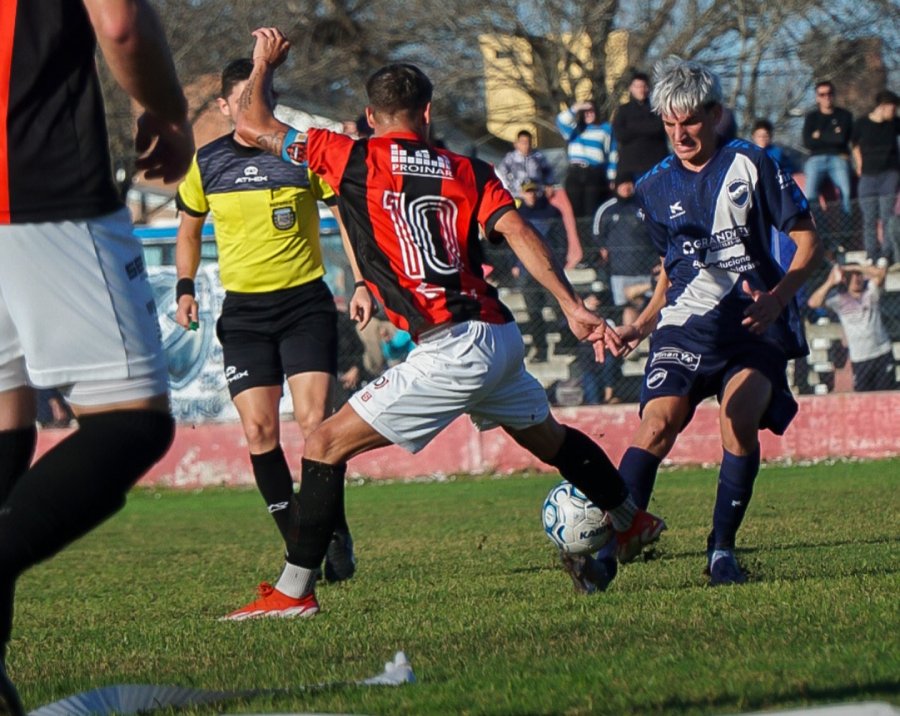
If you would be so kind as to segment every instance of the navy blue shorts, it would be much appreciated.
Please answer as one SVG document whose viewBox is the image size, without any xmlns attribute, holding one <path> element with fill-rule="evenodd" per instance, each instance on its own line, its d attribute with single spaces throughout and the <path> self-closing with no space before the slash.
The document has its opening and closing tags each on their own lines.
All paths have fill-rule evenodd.
<svg viewBox="0 0 900 716">
<path fill-rule="evenodd" d="M 648 402 L 658 397 L 688 396 L 690 400 L 690 412 L 682 429 L 689 423 L 698 404 L 706 398 L 715 395 L 720 401 L 725 387 L 732 376 L 744 369 L 755 369 L 767 378 L 772 386 L 772 397 L 759 426 L 779 435 L 783 434 L 798 410 L 798 406 L 788 386 L 786 374 L 787 359 L 784 353 L 770 343 L 762 341 L 743 341 L 724 346 L 710 346 L 695 341 L 677 327 L 665 327 L 653 333 L 640 398 L 641 415 Z"/>
<path fill-rule="evenodd" d="M 281 386 L 286 377 L 305 372 L 325 372 L 335 376 L 337 365 L 337 313 L 332 294 L 322 279 L 296 287 L 259 294 L 227 292 L 216 328 L 222 348 L 227 384 L 232 397 L 251 387 Z"/>
</svg>

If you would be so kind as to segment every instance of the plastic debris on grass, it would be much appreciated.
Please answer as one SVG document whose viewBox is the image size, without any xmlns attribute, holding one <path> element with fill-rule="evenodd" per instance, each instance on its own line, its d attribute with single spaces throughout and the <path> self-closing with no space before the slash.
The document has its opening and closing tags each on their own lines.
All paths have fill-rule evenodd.
<svg viewBox="0 0 900 716">
<path fill-rule="evenodd" d="M 170 686 L 148 685 L 114 685 L 88 691 L 43 706 L 31 712 L 29 716 L 106 716 L 113 713 L 122 716 L 146 714 L 158 709 L 207 705 L 234 699 L 267 696 L 281 696 L 299 692 L 348 686 L 397 686 L 417 682 L 405 652 L 398 651 L 392 660 L 385 663 L 383 671 L 371 677 L 359 680 L 324 683 L 285 688 L 271 688 L 235 691 L 216 691 Z"/>
</svg>

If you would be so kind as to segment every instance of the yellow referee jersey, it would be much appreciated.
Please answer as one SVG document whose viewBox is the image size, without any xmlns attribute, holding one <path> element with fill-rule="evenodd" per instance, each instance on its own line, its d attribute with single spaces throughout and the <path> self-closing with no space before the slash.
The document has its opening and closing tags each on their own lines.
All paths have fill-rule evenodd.
<svg viewBox="0 0 900 716">
<path fill-rule="evenodd" d="M 213 141 L 199 149 L 185 178 L 178 188 L 177 203 L 179 209 L 197 218 L 212 213 L 218 250 L 220 275 L 223 286 L 228 291 L 260 293 L 297 286 L 321 277 L 325 274 L 319 239 L 319 217 L 317 199 L 331 205 L 337 202 L 333 190 L 305 166 L 294 166 L 257 149 L 242 146 L 229 134 Z"/>
</svg>

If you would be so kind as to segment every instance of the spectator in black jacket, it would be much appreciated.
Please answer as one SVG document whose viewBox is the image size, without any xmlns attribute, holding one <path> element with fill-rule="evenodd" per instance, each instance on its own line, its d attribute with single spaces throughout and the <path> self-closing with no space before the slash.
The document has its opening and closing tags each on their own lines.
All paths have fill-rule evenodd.
<svg viewBox="0 0 900 716">
<path fill-rule="evenodd" d="M 842 208 L 845 215 L 849 216 L 851 212 L 850 198 L 851 180 L 849 157 L 850 149 L 849 144 L 853 122 L 851 112 L 835 105 L 835 87 L 829 80 L 816 83 L 815 89 L 817 109 L 806 115 L 802 133 L 804 146 L 811 152 L 805 164 L 806 185 L 805 192 L 811 204 L 816 204 L 822 180 L 827 176 L 840 191 Z"/>
<path fill-rule="evenodd" d="M 860 208 L 863 219 L 864 243 L 868 260 L 874 262 L 892 259 L 894 263 L 900 262 L 900 249 L 894 207 L 900 182 L 900 152 L 897 147 L 900 134 L 900 120 L 897 116 L 898 95 L 885 89 L 876 95 L 874 108 L 868 115 L 858 118 L 854 124 L 851 139 L 853 155 L 859 177 L 858 191 Z M 877 228 L 878 220 L 882 224 L 883 247 L 879 248 Z"/>
<path fill-rule="evenodd" d="M 619 107 L 613 120 L 613 136 L 619 152 L 617 171 L 630 175 L 637 179 L 651 168 L 668 154 L 667 140 L 662 121 L 659 116 L 652 112 L 649 100 L 650 90 L 649 78 L 645 73 L 635 72 L 629 86 L 630 100 Z"/>
</svg>

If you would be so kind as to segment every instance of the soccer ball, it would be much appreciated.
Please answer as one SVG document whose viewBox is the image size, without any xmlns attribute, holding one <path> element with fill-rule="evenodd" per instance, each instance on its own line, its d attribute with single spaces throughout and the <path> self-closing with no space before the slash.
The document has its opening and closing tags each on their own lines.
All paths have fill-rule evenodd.
<svg viewBox="0 0 900 716">
<path fill-rule="evenodd" d="M 613 535 L 611 523 L 608 513 L 595 505 L 584 494 L 568 481 L 562 481 L 551 489 L 544 502 L 542 514 L 544 529 L 549 539 L 564 552 L 572 554 L 587 554 L 597 551 L 609 542 Z"/>
</svg>

